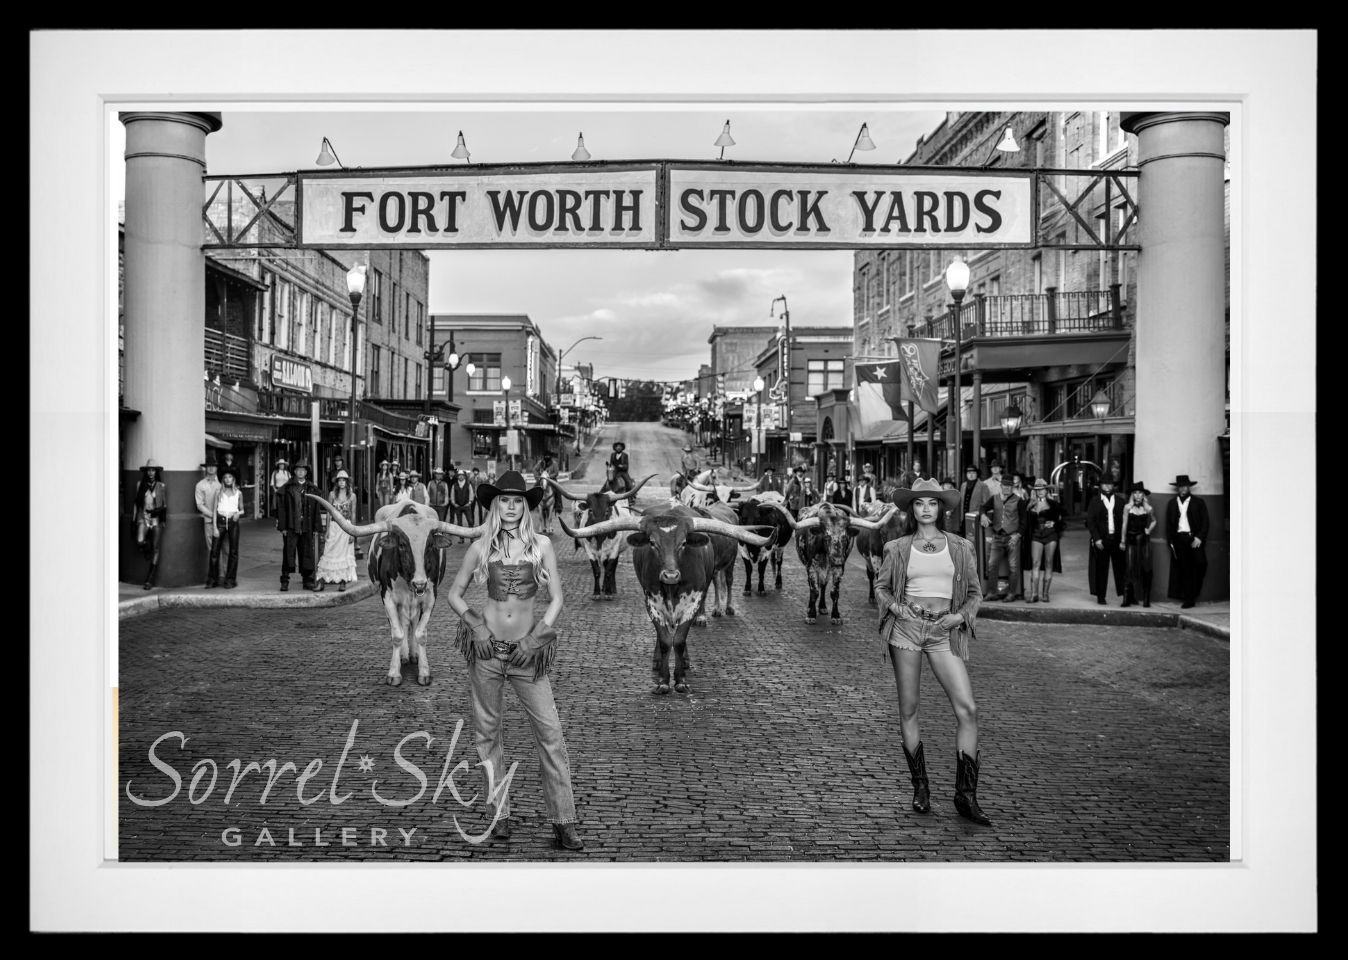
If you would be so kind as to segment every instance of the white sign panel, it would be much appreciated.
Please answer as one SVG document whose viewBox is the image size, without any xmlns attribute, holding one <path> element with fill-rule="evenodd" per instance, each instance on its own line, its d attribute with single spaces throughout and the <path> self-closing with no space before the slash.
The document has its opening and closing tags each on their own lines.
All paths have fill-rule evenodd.
<svg viewBox="0 0 1348 960">
<path fill-rule="evenodd" d="M 841 167 L 831 170 L 802 171 L 765 166 L 669 165 L 668 240 L 671 246 L 817 247 L 821 248 L 950 246 L 962 249 L 1034 243 L 1033 181 L 1031 172 L 981 174 L 976 172 L 943 173 L 935 168 L 903 168 Z"/>
<path fill-rule="evenodd" d="M 650 164 L 597 170 L 551 165 L 536 172 L 521 172 L 519 165 L 499 170 L 467 166 L 443 175 L 336 176 L 300 174 L 300 244 L 307 247 L 408 248 L 651 246 L 656 245 L 658 166 Z"/>
</svg>

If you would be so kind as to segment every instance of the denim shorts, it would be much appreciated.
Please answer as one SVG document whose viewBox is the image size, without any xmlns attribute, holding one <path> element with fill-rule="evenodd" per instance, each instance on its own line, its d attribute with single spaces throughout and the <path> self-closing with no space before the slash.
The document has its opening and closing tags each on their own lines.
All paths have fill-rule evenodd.
<svg viewBox="0 0 1348 960">
<path fill-rule="evenodd" d="M 940 627 L 937 621 L 917 618 L 910 614 L 907 618 L 894 618 L 888 640 L 889 645 L 897 648 L 922 652 L 951 652 L 949 629 Z"/>
</svg>

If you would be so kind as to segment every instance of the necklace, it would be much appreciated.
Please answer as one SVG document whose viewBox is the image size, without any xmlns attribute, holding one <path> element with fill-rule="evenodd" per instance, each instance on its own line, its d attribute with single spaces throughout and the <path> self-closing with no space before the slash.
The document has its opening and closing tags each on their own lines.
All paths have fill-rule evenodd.
<svg viewBox="0 0 1348 960">
<path fill-rule="evenodd" d="M 924 546 L 921 548 L 927 553 L 933 553 L 937 552 L 936 541 L 935 539 L 928 539 L 919 534 L 919 538 L 924 541 Z"/>
</svg>

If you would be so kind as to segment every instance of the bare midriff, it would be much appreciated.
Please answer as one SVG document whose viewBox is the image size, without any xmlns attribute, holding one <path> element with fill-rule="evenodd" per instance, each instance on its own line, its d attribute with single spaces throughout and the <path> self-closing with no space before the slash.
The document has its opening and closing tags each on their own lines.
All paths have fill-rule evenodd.
<svg viewBox="0 0 1348 960">
<path fill-rule="evenodd" d="M 518 641 L 531 632 L 536 622 L 533 598 L 524 599 L 509 594 L 505 600 L 496 600 L 488 599 L 484 602 L 483 615 L 492 634 L 500 641 L 511 643 Z"/>
<path fill-rule="evenodd" d="M 915 606 L 919 606 L 932 613 L 944 614 L 950 612 L 951 599 L 947 597 L 905 596 L 905 600 Z"/>
</svg>

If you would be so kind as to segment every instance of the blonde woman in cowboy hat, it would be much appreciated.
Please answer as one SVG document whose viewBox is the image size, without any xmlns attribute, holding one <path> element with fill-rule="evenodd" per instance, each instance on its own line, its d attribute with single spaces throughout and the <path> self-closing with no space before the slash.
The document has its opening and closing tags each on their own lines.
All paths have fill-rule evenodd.
<svg viewBox="0 0 1348 960">
<path fill-rule="evenodd" d="M 487 511 L 482 537 L 471 542 L 446 598 L 461 620 L 457 642 L 468 663 L 476 748 L 481 760 L 488 804 L 495 809 L 491 838 L 507 842 L 511 834 L 502 723 L 504 689 L 508 680 L 528 716 L 537 749 L 544 798 L 556 845 L 569 850 L 584 849 L 576 830 L 576 814 L 567 749 L 548 676 L 556 651 L 557 634 L 554 627 L 563 607 L 562 587 L 552 542 L 534 529 L 532 513 L 547 491 L 542 487 L 528 488 L 520 472 L 507 471 L 498 484 L 482 483 L 476 495 Z M 487 597 L 480 610 L 470 608 L 463 595 L 471 580 L 486 586 Z M 536 616 L 533 597 L 546 585 L 550 600 L 541 617 Z"/>
<path fill-rule="evenodd" d="M 1149 607 L 1152 572 L 1152 561 L 1150 536 L 1157 523 L 1154 509 L 1147 498 L 1152 494 L 1142 481 L 1134 481 L 1129 489 L 1129 499 L 1124 511 L 1125 590 L 1124 607 L 1140 602 L 1143 607 Z"/>
<path fill-rule="evenodd" d="M 393 502 L 394 490 L 394 476 L 390 468 L 390 462 L 385 459 L 380 462 L 378 474 L 375 485 L 376 494 L 378 502 L 381 507 Z"/>
<path fill-rule="evenodd" d="M 395 478 L 395 484 L 393 494 L 395 503 L 406 501 L 411 499 L 411 491 L 410 476 L 408 472 L 402 471 L 397 474 Z"/>
<path fill-rule="evenodd" d="M 897 489 L 893 494 L 894 505 L 907 512 L 903 535 L 886 545 L 881 570 L 875 581 L 875 592 L 882 614 L 880 633 L 886 643 L 897 685 L 902 743 L 914 790 L 912 807 L 923 814 L 929 810 L 929 787 L 918 715 L 923 656 L 948 697 L 956 718 L 956 775 L 954 805 L 962 817 L 987 826 L 991 821 L 980 809 L 976 794 L 979 775 L 977 708 L 965 663 L 981 598 L 981 588 L 972 543 L 945 529 L 945 510 L 958 509 L 962 499 L 958 490 L 945 490 L 934 480 L 917 480 L 911 489 Z"/>
<path fill-rule="evenodd" d="M 1064 511 L 1058 502 L 1048 497 L 1048 483 L 1042 478 L 1035 478 L 1032 485 L 1031 500 L 1026 510 L 1026 521 L 1030 550 L 1030 560 L 1028 566 L 1031 582 L 1031 595 L 1028 602 L 1049 602 L 1053 574 L 1062 572 L 1061 557 L 1058 549 L 1063 527 Z"/>
<path fill-rule="evenodd" d="M 346 590 L 346 582 L 359 579 L 355 559 L 355 538 L 346 533 L 338 523 L 329 523 L 323 551 L 317 566 L 315 592 L 323 592 L 325 582 L 337 583 L 339 592 Z M 328 502 L 350 523 L 354 523 L 355 498 L 352 493 L 350 477 L 345 470 L 339 470 L 334 479 L 334 489 L 328 493 Z"/>
<path fill-rule="evenodd" d="M 136 540 L 151 563 L 143 587 L 147 591 L 153 587 L 159 559 L 162 528 L 167 512 L 167 488 L 161 477 L 161 469 L 154 459 L 149 459 L 141 469 L 142 477 L 138 483 L 135 495 L 133 518 L 137 529 Z"/>
</svg>

